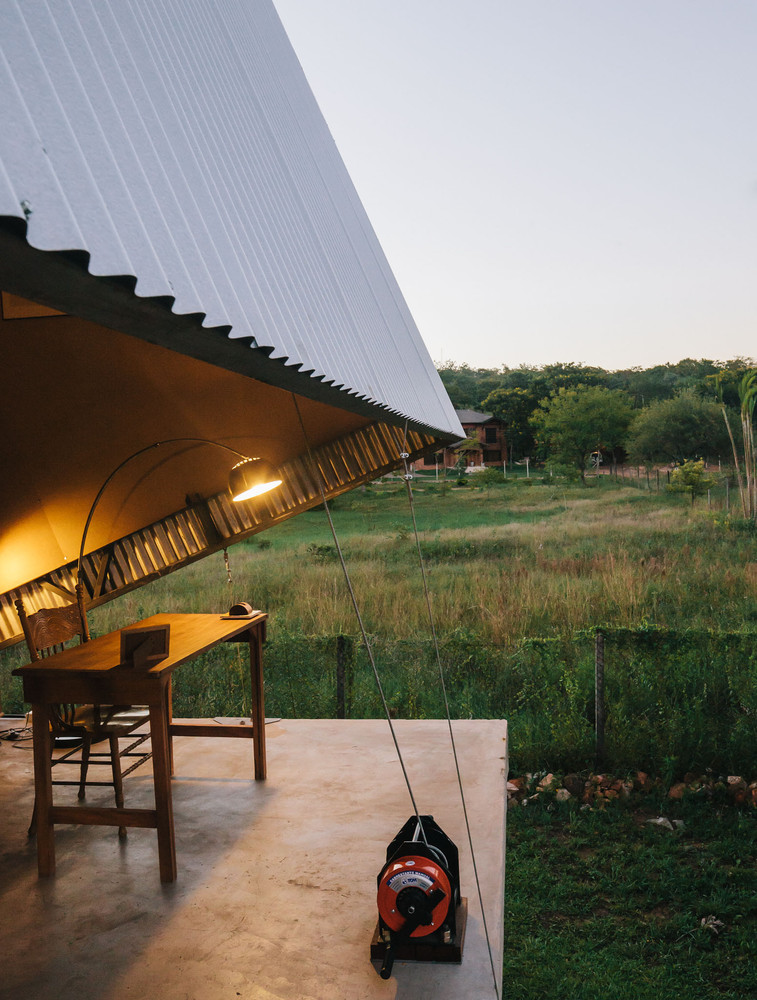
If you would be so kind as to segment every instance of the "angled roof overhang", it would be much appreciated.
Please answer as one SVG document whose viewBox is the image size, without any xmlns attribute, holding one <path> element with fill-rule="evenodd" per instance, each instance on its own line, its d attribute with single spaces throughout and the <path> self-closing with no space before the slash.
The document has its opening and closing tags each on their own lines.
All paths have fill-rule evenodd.
<svg viewBox="0 0 757 1000">
<path fill-rule="evenodd" d="M 229 0 L 221 10 L 203 0 L 119 0 L 74 4 L 3 4 L 0 10 L 0 286 L 2 294 L 0 392 L 3 433 L 0 437 L 0 645 L 19 636 L 11 596 L 21 588 L 32 606 L 71 600 L 79 542 L 91 501 L 112 470 L 140 448 L 176 437 L 204 438 L 268 460 L 285 472 L 283 489 L 248 504 L 232 504 L 223 491 L 229 462 L 224 450 L 201 444 L 169 444 L 130 460 L 103 496 L 89 533 L 83 573 L 90 600 L 96 604 L 253 533 L 314 504 L 396 467 L 404 450 L 415 456 L 463 433 L 269 0 Z"/>
</svg>

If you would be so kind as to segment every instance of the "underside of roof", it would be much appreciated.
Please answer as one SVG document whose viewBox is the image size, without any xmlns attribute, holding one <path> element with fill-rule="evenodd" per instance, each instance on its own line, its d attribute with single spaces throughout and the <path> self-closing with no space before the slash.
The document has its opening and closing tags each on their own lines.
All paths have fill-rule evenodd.
<svg viewBox="0 0 757 1000">
<path fill-rule="evenodd" d="M 67 255 L 55 265 L 57 287 L 3 285 L 38 302 L 64 301 L 63 310 L 137 335 L 147 325 L 163 345 L 184 351 L 188 339 L 208 360 L 225 351 L 218 341 L 229 338 L 274 366 L 389 412 L 455 435 L 455 415 L 270 0 L 50 0 L 46 4 L 9 1 L 0 5 L 0 133 L 4 140 L 0 168 L 0 217 L 25 225 L 24 240 L 31 248 Z M 99 293 L 87 276 L 110 279 Z M 113 296 L 115 284 L 128 295 Z"/>
<path fill-rule="evenodd" d="M 103 496 L 91 525 L 83 568 L 88 600 L 95 605 L 322 501 L 399 466 L 403 451 L 413 457 L 464 435 L 270 0 L 8 0 L 0 6 L 0 410 L 4 431 L 0 439 L 0 646 L 19 637 L 12 596 L 22 590 L 30 608 L 71 601 L 80 539 L 91 502 L 112 471 L 124 465 Z M 247 505 L 231 504 L 224 491 L 229 455 L 212 443 L 266 459 L 283 471 L 284 487 Z M 211 443 L 173 444 L 136 456 L 153 443 L 189 437 Z"/>
</svg>

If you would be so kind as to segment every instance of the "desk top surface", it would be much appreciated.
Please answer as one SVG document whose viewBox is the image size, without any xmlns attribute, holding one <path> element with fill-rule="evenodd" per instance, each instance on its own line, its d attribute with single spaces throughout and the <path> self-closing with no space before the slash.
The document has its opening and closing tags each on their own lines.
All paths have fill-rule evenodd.
<svg viewBox="0 0 757 1000">
<path fill-rule="evenodd" d="M 169 653 L 167 657 L 140 673 L 161 674 L 171 671 L 178 666 L 222 642 L 230 640 L 247 632 L 255 632 L 263 626 L 268 614 L 259 612 L 248 618 L 229 619 L 218 614 L 158 614 L 126 627 L 131 628 L 170 625 Z M 16 676 L 50 674 L 65 672 L 103 673 L 120 668 L 121 630 L 117 630 L 84 643 L 70 647 L 57 654 L 15 669 L 12 673 Z M 131 671 L 129 667 L 120 669 Z"/>
</svg>

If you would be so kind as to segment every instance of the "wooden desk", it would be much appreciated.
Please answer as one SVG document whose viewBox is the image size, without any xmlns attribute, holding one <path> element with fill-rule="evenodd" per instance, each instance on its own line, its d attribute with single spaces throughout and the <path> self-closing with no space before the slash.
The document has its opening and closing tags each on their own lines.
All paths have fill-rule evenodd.
<svg viewBox="0 0 757 1000">
<path fill-rule="evenodd" d="M 169 657 L 147 670 L 120 667 L 120 630 L 12 671 L 23 679 L 24 699 L 32 704 L 35 787 L 37 806 L 38 869 L 40 877 L 55 874 L 54 824 L 73 823 L 157 828 L 160 880 L 167 883 L 176 879 L 176 858 L 171 789 L 173 735 L 242 737 L 253 739 L 253 775 L 258 781 L 266 778 L 265 729 L 262 652 L 267 615 L 261 613 L 250 619 L 225 620 L 218 614 L 159 614 L 140 622 L 139 626 L 170 625 Z M 149 705 L 155 798 L 155 809 L 101 808 L 82 806 L 54 806 L 52 797 L 51 744 L 47 705 L 58 703 Z M 171 675 L 177 667 L 223 642 L 244 642 L 249 644 L 251 681 L 251 724 L 229 726 L 187 723 L 172 719 L 171 696 Z"/>
</svg>

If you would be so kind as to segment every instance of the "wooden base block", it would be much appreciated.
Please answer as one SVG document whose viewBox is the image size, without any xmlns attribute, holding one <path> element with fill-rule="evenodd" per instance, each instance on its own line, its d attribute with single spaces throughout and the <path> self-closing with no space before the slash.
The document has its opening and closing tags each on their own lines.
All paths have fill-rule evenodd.
<svg viewBox="0 0 757 1000">
<path fill-rule="evenodd" d="M 456 936 L 448 943 L 431 943 L 428 938 L 412 938 L 407 941 L 395 944 L 395 961 L 402 961 L 453 963 L 460 964 L 462 960 L 468 909 L 468 899 L 463 897 L 456 911 Z M 370 956 L 372 961 L 383 961 L 388 944 L 380 936 L 380 925 L 378 921 L 371 941 Z"/>
</svg>

